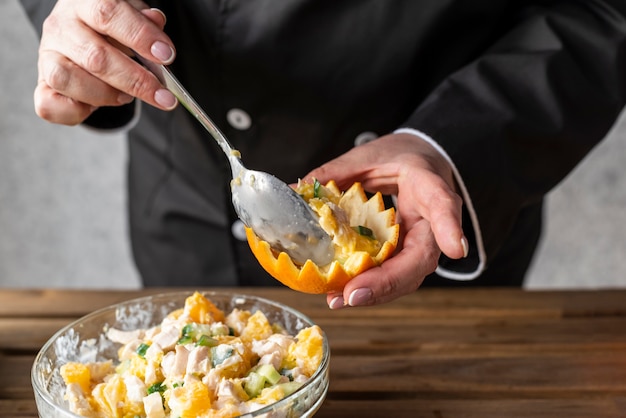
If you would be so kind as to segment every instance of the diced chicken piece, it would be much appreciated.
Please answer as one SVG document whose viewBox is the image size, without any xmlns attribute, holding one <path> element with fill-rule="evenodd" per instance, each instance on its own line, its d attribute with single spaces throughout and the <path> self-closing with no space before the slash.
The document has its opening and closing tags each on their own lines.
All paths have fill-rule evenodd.
<svg viewBox="0 0 626 418">
<path fill-rule="evenodd" d="M 281 366 L 284 356 L 278 351 L 274 351 L 274 352 L 263 355 L 260 359 L 258 363 L 260 365 L 269 364 L 273 366 L 276 370 L 280 370 Z"/>
<path fill-rule="evenodd" d="M 273 353 L 274 352 L 280 350 L 280 346 L 272 341 L 264 340 L 252 340 L 251 351 L 261 357 L 269 353 Z"/>
<path fill-rule="evenodd" d="M 245 327 L 248 319 L 250 315 L 247 313 L 236 308 L 231 311 L 231 313 L 227 315 L 225 321 L 228 326 L 234 330 L 237 335 L 240 335 Z"/>
<path fill-rule="evenodd" d="M 127 344 L 132 341 L 136 340 L 140 340 L 142 338 L 143 330 L 139 329 L 130 331 L 125 331 L 114 328 L 109 328 L 106 334 L 108 339 L 114 342 L 123 344 Z"/>
<path fill-rule="evenodd" d="M 158 372 L 160 368 L 160 367 L 159 363 L 148 361 L 145 370 L 145 376 L 144 380 L 146 385 L 151 385 L 158 382 L 159 380 Z"/>
<path fill-rule="evenodd" d="M 185 346 L 181 345 L 177 345 L 175 349 L 175 356 L 174 361 L 168 373 L 167 373 L 170 378 L 176 380 L 182 380 L 186 373 L 187 366 L 189 355 L 189 350 Z"/>
<path fill-rule="evenodd" d="M 296 367 L 290 370 L 293 378 L 293 381 L 297 382 L 302 383 L 306 382 L 308 380 L 308 376 L 302 372 L 304 371 L 300 368 L 300 367 Z"/>
<path fill-rule="evenodd" d="M 103 380 L 105 376 L 113 372 L 114 372 L 114 368 L 113 363 L 110 359 L 108 361 L 89 363 L 87 365 L 88 370 L 89 368 L 90 378 L 93 381 L 98 381 Z"/>
<path fill-rule="evenodd" d="M 273 334 L 266 340 L 271 341 L 279 345 L 283 350 L 288 351 L 289 348 L 291 344 L 295 343 L 295 338 L 292 336 L 281 334 Z"/>
<path fill-rule="evenodd" d="M 152 340 L 154 336 L 161 332 L 161 326 L 159 325 L 160 326 L 155 326 L 150 328 L 146 330 L 145 331 L 144 339 L 148 340 Z"/>
<path fill-rule="evenodd" d="M 294 343 L 295 340 L 291 337 L 280 334 L 274 334 L 264 340 L 252 340 L 252 351 L 261 357 L 267 354 L 272 353 L 276 351 L 280 352 L 282 356 L 286 355 L 289 349 L 289 346 Z"/>
<path fill-rule="evenodd" d="M 301 374 L 296 377 L 295 377 L 293 381 L 299 383 L 305 383 L 307 382 L 309 378 L 306 375 L 302 374 Z"/>
<path fill-rule="evenodd" d="M 168 353 L 168 357 L 166 362 L 161 362 L 163 373 L 164 376 L 173 381 L 179 381 L 184 379 L 187 368 L 187 361 L 189 358 L 189 350 L 183 345 L 177 345 L 175 353 L 173 357 Z"/>
<path fill-rule="evenodd" d="M 222 379 L 218 384 L 216 392 L 219 400 L 223 401 L 226 399 L 232 399 L 241 402 L 246 400 L 245 393 L 241 387 L 236 385 L 232 380 L 228 379 Z"/>
<path fill-rule="evenodd" d="M 209 371 L 202 379 L 202 382 L 206 385 L 210 392 L 211 391 L 215 391 L 219 382 L 221 378 L 221 369 L 212 368 Z"/>
<path fill-rule="evenodd" d="M 185 388 L 193 387 L 198 383 L 203 383 L 202 381 L 199 377 L 192 375 L 187 374 L 184 378 L 182 385 L 183 388 L 187 387 Z"/>
<path fill-rule="evenodd" d="M 169 326 L 162 329 L 160 333 L 156 334 L 152 339 L 153 344 L 156 343 L 165 351 L 172 349 L 180 338 L 181 334 L 181 330 L 175 326 Z"/>
<path fill-rule="evenodd" d="M 126 388 L 127 394 L 128 399 L 133 402 L 141 402 L 147 393 L 146 386 L 141 379 L 134 375 L 126 375 L 123 377 Z"/>
<path fill-rule="evenodd" d="M 181 316 L 169 316 L 165 318 L 164 318 L 161 324 L 162 327 L 172 326 L 176 326 L 177 328 L 182 329 L 186 323 L 187 319 Z"/>
<path fill-rule="evenodd" d="M 163 354 L 163 350 L 160 344 L 156 342 L 153 342 L 148 348 L 146 351 L 144 356 L 147 361 L 158 362 L 161 360 Z"/>
<path fill-rule="evenodd" d="M 162 360 L 161 363 L 162 372 L 163 372 L 165 378 L 172 379 L 172 378 L 169 373 L 172 368 L 174 364 L 176 355 L 174 351 L 170 351 L 164 355 Z"/>
<path fill-rule="evenodd" d="M 193 349 L 189 354 L 188 361 L 186 369 L 186 373 L 188 374 L 205 375 L 210 369 L 209 352 L 209 348 L 205 346 L 198 346 Z"/>
<path fill-rule="evenodd" d="M 295 340 L 291 337 L 279 334 L 274 334 L 265 340 L 253 340 L 251 348 L 252 352 L 256 354 L 260 357 L 259 364 L 271 364 L 278 370 L 280 367 L 285 356 L 287 355 L 289 347 Z"/>
<path fill-rule="evenodd" d="M 160 393 L 156 392 L 151 394 L 144 397 L 143 400 L 144 408 L 147 418 L 165 418 L 165 412 L 163 407 L 162 400 Z"/>
<path fill-rule="evenodd" d="M 142 341 L 140 340 L 133 340 L 125 345 L 118 351 L 118 355 L 121 361 L 129 359 L 136 353 L 137 348 L 141 345 Z"/>
<path fill-rule="evenodd" d="M 78 383 L 71 383 L 66 386 L 65 399 L 68 401 L 71 412 L 72 411 L 79 415 L 87 417 L 92 417 L 96 416 L 95 410 L 93 411 L 80 386 Z"/>
<path fill-rule="evenodd" d="M 243 362 L 243 358 L 242 357 L 238 352 L 234 352 L 231 356 L 225 359 L 221 364 L 216 367 L 218 369 L 223 369 L 228 368 L 239 363 Z"/>
</svg>

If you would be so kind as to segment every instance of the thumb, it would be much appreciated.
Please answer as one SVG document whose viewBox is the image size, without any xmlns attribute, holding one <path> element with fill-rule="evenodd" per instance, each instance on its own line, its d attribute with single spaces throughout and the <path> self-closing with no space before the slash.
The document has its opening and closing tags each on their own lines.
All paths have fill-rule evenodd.
<svg viewBox="0 0 626 418">
<path fill-rule="evenodd" d="M 360 169 L 356 165 L 352 164 L 351 159 L 349 154 L 344 154 L 324 164 L 308 173 L 303 179 L 306 182 L 312 182 L 316 178 L 320 183 L 325 184 L 332 179 L 341 190 L 349 187 L 356 181 L 362 177 L 364 170 Z"/>
</svg>

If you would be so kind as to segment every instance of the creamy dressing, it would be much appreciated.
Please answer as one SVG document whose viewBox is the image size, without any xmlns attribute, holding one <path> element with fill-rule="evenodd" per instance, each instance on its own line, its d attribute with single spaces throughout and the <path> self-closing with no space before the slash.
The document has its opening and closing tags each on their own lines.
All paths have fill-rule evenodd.
<svg viewBox="0 0 626 418">
<path fill-rule="evenodd" d="M 106 417 L 133 416 L 151 418 L 197 417 L 232 417 L 247 413 L 278 401 L 296 390 L 311 377 L 321 363 L 323 346 L 321 330 L 316 326 L 305 328 L 295 336 L 287 334 L 279 324 L 271 324 L 261 311 L 252 312 L 235 309 L 226 315 L 198 292 L 186 299 L 185 308 L 171 312 L 159 325 L 152 328 L 132 331 L 108 329 L 107 338 L 121 344 L 116 362 L 68 363 L 61 367 L 61 374 L 67 386 L 65 396 L 73 413 L 88 417 Z"/>
</svg>

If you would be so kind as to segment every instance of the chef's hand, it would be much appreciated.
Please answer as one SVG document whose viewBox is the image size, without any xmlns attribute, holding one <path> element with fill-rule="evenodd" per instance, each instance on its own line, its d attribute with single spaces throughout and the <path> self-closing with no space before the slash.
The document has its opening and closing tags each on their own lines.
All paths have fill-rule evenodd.
<svg viewBox="0 0 626 418">
<path fill-rule="evenodd" d="M 157 9 L 149 9 L 146 4 L 138 0 L 59 0 L 43 24 L 38 63 L 38 83 L 34 94 L 35 110 L 39 117 L 50 122 L 68 125 L 80 124 L 97 108 L 103 106 L 117 106 L 129 103 L 136 97 L 156 107 L 166 110 L 174 108 L 177 102 L 174 96 L 162 87 L 156 77 L 130 58 L 131 50 L 158 63 L 170 63 L 176 57 L 173 43 L 163 31 L 166 16 Z"/>
<path fill-rule="evenodd" d="M 467 241 L 461 228 L 462 200 L 455 190 L 455 181 L 450 165 L 431 145 L 417 137 L 409 134 L 392 134 L 355 148 L 314 170 L 305 177 L 305 182 L 317 178 L 322 184 L 334 179 L 340 189 L 345 190 L 358 180 L 366 191 L 397 196 L 397 211 L 401 226 L 400 239 L 395 255 L 378 266 L 368 270 L 349 281 L 341 293 L 327 294 L 327 302 L 331 308 L 336 309 L 345 306 L 359 306 L 381 304 L 415 291 L 421 284 L 425 277 L 436 269 L 441 252 L 454 259 L 462 258 L 467 255 Z"/>
</svg>

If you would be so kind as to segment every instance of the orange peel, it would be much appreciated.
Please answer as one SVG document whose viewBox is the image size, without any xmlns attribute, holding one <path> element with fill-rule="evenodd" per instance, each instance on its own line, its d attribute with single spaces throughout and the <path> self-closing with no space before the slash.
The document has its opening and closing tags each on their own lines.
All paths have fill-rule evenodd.
<svg viewBox="0 0 626 418">
<path fill-rule="evenodd" d="M 318 188 L 314 197 L 312 184 L 299 183 L 297 190 L 318 214 L 322 228 L 332 237 L 335 250 L 334 260 L 326 266 L 319 266 L 309 259 L 302 265 L 296 264 L 287 253 L 274 251 L 267 242 L 260 239 L 251 229 L 246 227 L 247 240 L 254 255 L 264 269 L 273 277 L 291 289 L 305 293 L 318 294 L 341 291 L 353 277 L 375 266 L 379 265 L 393 254 L 397 245 L 399 236 L 399 226 L 396 221 L 394 208 L 386 209 L 380 191 L 368 199 L 360 183 L 354 183 L 345 193 L 341 193 L 334 180 Z M 372 233 L 371 237 L 360 233 L 361 229 Z"/>
</svg>

